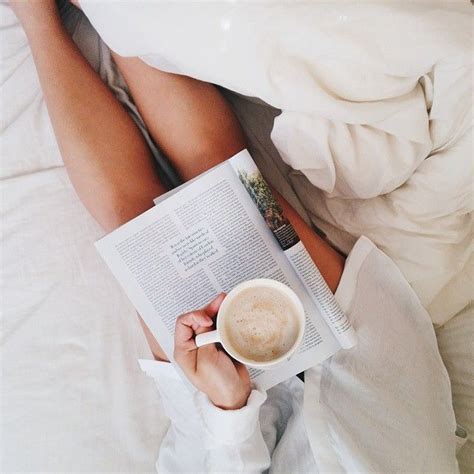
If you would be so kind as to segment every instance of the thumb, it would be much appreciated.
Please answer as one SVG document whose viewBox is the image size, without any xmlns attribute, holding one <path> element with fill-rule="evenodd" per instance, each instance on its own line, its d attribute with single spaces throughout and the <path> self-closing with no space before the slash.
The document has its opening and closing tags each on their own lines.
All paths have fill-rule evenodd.
<svg viewBox="0 0 474 474">
<path fill-rule="evenodd" d="M 204 309 L 205 313 L 209 316 L 211 317 L 215 317 L 216 316 L 221 305 L 226 296 L 226 293 L 222 292 L 207 305 Z"/>
<path fill-rule="evenodd" d="M 215 318 L 222 303 L 226 295 L 225 293 L 220 293 L 209 303 L 203 308 L 202 312 L 210 318 Z M 211 324 L 207 326 L 201 326 L 195 331 L 196 335 L 211 331 L 213 329 Z"/>
</svg>

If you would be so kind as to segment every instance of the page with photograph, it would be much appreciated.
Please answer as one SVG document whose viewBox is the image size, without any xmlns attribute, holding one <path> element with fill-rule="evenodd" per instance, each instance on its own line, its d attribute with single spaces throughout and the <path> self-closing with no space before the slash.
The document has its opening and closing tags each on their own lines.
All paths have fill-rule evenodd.
<svg viewBox="0 0 474 474">
<path fill-rule="evenodd" d="M 288 219 L 284 215 L 282 209 L 275 199 L 271 190 L 247 150 L 244 150 L 228 160 L 271 231 L 307 290 L 312 297 L 320 312 L 343 348 L 350 348 L 356 344 L 356 334 L 346 316 L 339 306 L 335 298 Z"/>
<path fill-rule="evenodd" d="M 290 361 L 275 369 L 264 371 L 250 369 L 251 376 L 255 384 L 264 389 L 268 388 L 310 367 L 332 355 L 340 346 L 325 322 L 318 315 L 319 311 L 231 166 L 228 161 L 161 201 L 151 209 L 95 243 L 98 250 L 167 355 L 172 361 L 175 320 L 180 314 L 202 307 L 222 291 L 229 291 L 240 282 L 255 278 L 271 278 L 285 283 L 293 289 L 301 299 L 307 314 L 307 326 L 302 346 Z"/>
</svg>

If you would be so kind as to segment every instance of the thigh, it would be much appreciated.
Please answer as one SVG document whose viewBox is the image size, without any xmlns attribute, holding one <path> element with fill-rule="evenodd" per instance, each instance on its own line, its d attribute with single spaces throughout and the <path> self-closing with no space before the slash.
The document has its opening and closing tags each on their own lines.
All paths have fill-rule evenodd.
<svg viewBox="0 0 474 474">
<path fill-rule="evenodd" d="M 239 123 L 232 110 L 214 86 L 188 77 L 162 72 L 147 65 L 137 58 L 125 58 L 115 55 L 114 57 L 127 82 L 135 102 L 148 128 L 154 139 L 174 165 L 184 180 L 190 179 L 227 159 L 246 147 L 245 139 Z M 301 239 L 331 290 L 335 291 L 343 271 L 344 258 L 324 240 L 316 234 L 289 204 L 280 196 L 276 194 L 276 198 Z"/>
<path fill-rule="evenodd" d="M 213 85 L 185 76 L 164 72 L 149 66 L 137 58 L 125 58 L 114 54 L 114 59 L 126 81 L 136 105 L 142 116 L 153 139 L 171 162 L 183 180 L 189 180 L 240 151 L 246 147 L 245 139 L 239 123 L 227 102 Z"/>
</svg>

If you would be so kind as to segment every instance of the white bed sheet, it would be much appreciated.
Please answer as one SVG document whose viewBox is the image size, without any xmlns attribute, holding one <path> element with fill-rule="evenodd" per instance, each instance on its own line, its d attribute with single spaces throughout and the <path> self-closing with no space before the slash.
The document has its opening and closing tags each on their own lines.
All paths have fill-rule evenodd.
<svg viewBox="0 0 474 474">
<path fill-rule="evenodd" d="M 63 167 L 1 180 L 3 226 L 2 235 L 2 472 L 37 472 L 108 471 L 139 472 L 152 471 L 158 445 L 168 425 L 153 387 L 138 367 L 137 357 L 150 357 L 132 306 L 107 271 L 91 243 L 102 234 L 78 200 Z"/>
</svg>

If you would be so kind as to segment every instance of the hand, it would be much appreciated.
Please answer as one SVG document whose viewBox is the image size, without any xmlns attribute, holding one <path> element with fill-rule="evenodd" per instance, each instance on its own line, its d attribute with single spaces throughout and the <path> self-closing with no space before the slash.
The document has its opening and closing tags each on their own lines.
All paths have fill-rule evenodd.
<svg viewBox="0 0 474 474">
<path fill-rule="evenodd" d="M 195 343 L 195 335 L 212 330 L 213 320 L 226 294 L 220 294 L 202 310 L 197 310 L 180 316 L 176 321 L 174 359 L 194 386 L 207 395 L 213 404 L 222 409 L 239 409 L 246 405 L 251 389 L 249 374 L 244 365 L 232 359 L 221 349 L 214 344 L 208 344 L 198 349 Z"/>
</svg>

